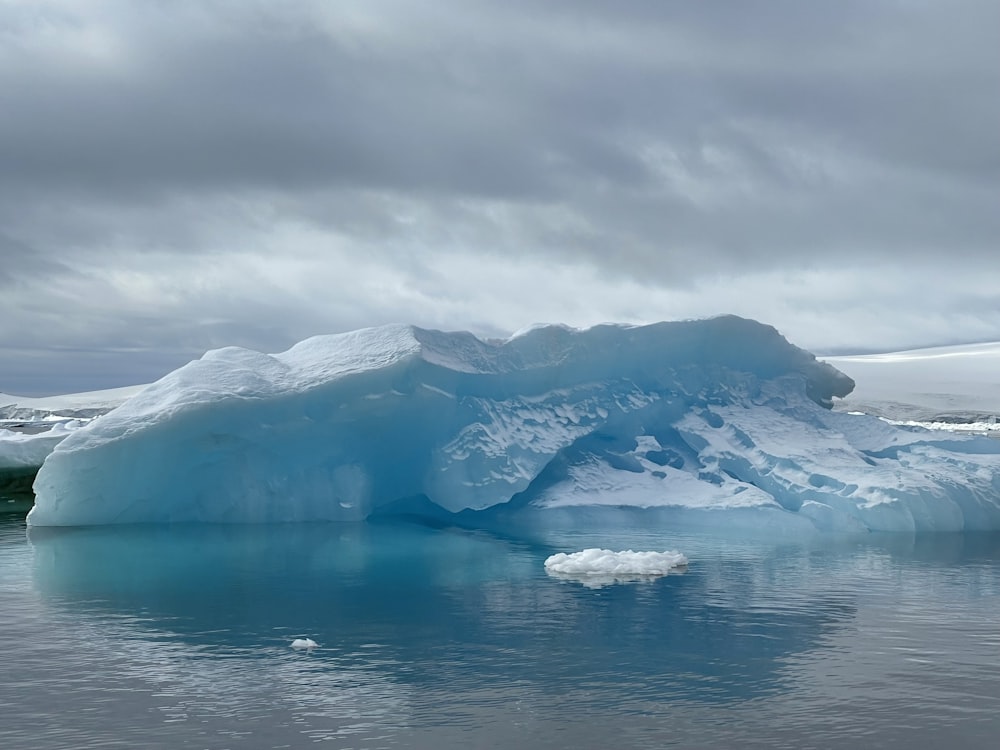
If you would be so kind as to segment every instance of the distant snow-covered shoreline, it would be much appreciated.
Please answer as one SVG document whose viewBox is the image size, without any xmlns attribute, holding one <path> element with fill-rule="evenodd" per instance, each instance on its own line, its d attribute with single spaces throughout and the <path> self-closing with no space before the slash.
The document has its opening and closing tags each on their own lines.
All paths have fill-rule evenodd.
<svg viewBox="0 0 1000 750">
<path fill-rule="evenodd" d="M 837 403 L 837 410 L 862 412 L 886 418 L 896 423 L 911 423 L 931 429 L 992 432 L 996 429 L 989 426 L 1000 419 L 1000 342 L 993 342 L 920 349 L 879 354 L 819 357 L 855 379 L 855 390 Z"/>
<path fill-rule="evenodd" d="M 112 410 L 145 388 L 144 384 L 111 389 L 40 397 L 27 397 L 0 393 L 0 421 L 12 423 L 21 422 L 53 422 L 68 419 L 88 419 Z"/>
<path fill-rule="evenodd" d="M 37 471 L 45 459 L 63 439 L 95 418 L 113 410 L 147 386 L 138 385 L 120 388 L 43 397 L 25 397 L 0 393 L 0 472 L 22 474 L 26 471 Z"/>
</svg>

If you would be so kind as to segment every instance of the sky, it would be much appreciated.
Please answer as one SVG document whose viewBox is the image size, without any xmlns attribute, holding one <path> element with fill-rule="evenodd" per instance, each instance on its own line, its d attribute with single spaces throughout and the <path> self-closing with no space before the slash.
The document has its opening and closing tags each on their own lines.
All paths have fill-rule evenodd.
<svg viewBox="0 0 1000 750">
<path fill-rule="evenodd" d="M 211 348 L 235 344 L 273 353 L 312 335 L 399 322 L 499 337 L 533 323 L 651 322 L 734 313 L 773 324 L 794 343 L 817 353 L 882 351 L 956 342 L 1000 340 L 1000 4 L 992 0 L 784 0 L 642 1 L 412 0 L 0 0 L 0 392 L 39 395 L 149 382 Z"/>
</svg>

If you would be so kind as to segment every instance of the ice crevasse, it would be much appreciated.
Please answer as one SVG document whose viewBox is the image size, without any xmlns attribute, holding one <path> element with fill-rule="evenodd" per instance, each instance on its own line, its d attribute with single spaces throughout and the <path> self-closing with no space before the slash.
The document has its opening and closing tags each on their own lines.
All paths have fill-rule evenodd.
<svg viewBox="0 0 1000 750">
<path fill-rule="evenodd" d="M 852 379 L 785 340 L 774 328 L 750 320 L 728 317 L 637 326 L 601 325 L 583 331 L 557 326 L 535 327 L 506 340 L 482 340 L 470 334 L 392 326 L 308 339 L 274 356 L 234 347 L 212 351 L 149 386 L 112 411 L 66 437 L 46 459 L 35 481 L 36 503 L 28 522 L 35 526 L 162 522 L 264 522 L 362 519 L 414 500 L 446 512 L 562 515 L 616 509 L 657 514 L 675 510 L 720 523 L 736 517 L 812 529 L 855 530 L 959 530 L 1000 528 L 1000 441 L 889 425 L 873 417 L 830 411 L 832 400 L 851 392 Z"/>
</svg>

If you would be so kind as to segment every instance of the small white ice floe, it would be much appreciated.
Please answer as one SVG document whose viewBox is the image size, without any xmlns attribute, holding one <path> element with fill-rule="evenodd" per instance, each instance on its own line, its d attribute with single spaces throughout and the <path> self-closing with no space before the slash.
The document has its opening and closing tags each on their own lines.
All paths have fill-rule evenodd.
<svg viewBox="0 0 1000 750">
<path fill-rule="evenodd" d="M 637 552 L 630 550 L 616 552 L 597 548 L 590 548 L 574 553 L 558 553 L 546 559 L 544 565 L 547 573 L 554 577 L 577 581 L 590 588 L 599 588 L 613 584 L 646 581 L 666 575 L 672 571 L 686 567 L 689 560 L 679 551 L 643 551 Z"/>
<path fill-rule="evenodd" d="M 310 638 L 297 638 L 292 641 L 291 646 L 292 648 L 300 650 L 311 650 L 317 648 L 318 644 Z"/>
</svg>

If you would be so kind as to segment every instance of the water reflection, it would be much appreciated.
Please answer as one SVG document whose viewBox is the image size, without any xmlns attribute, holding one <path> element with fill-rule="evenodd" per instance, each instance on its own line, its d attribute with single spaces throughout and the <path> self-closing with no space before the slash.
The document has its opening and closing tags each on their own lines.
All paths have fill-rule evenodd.
<svg viewBox="0 0 1000 750">
<path fill-rule="evenodd" d="M 742 698 L 780 689 L 782 665 L 789 655 L 818 647 L 829 632 L 852 619 L 856 608 L 850 594 L 813 588 L 789 597 L 786 578 L 810 562 L 801 556 L 695 558 L 687 575 L 596 590 L 546 577 L 542 564 L 552 547 L 506 540 L 488 534 L 405 525 L 350 525 L 133 527 L 32 531 L 35 585 L 50 601 L 86 617 L 113 618 L 133 629 L 128 637 L 163 638 L 206 653 L 222 654 L 284 648 L 297 636 L 308 635 L 324 647 L 315 655 L 355 667 L 371 668 L 371 646 L 376 643 L 384 675 L 399 684 L 445 688 L 456 683 L 496 680 L 545 684 L 548 689 L 570 689 L 595 681 L 603 686 L 711 700 Z"/>
<path fill-rule="evenodd" d="M 296 745 L 304 738 L 354 746 L 552 746 L 610 744 L 661 748 L 670 737 L 685 745 L 745 746 L 747 736 L 770 737 L 774 746 L 849 746 L 892 735 L 902 744 L 927 736 L 954 737 L 970 747 L 998 727 L 997 631 L 1000 536 L 873 537 L 780 543 L 635 530 L 573 529 L 514 535 L 386 523 L 378 525 L 197 526 L 33 530 L 24 557 L 25 581 L 0 586 L 6 611 L 15 614 L 3 633 L 23 646 L 9 651 L 0 697 L 18 708 L 0 730 L 0 746 L 31 735 L 34 747 L 66 747 L 74 731 L 119 746 L 170 747 L 155 732 L 165 722 L 189 744 L 261 747 Z M 691 561 L 686 574 L 598 589 L 547 577 L 542 563 L 549 554 L 592 547 L 682 550 Z M 59 686 L 59 714 L 26 708 L 41 684 Z M 289 644 L 300 635 L 316 640 L 319 649 L 296 651 Z M 0 571 L 18 569 L 5 563 L 15 548 L 0 546 Z"/>
</svg>

